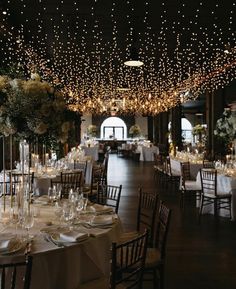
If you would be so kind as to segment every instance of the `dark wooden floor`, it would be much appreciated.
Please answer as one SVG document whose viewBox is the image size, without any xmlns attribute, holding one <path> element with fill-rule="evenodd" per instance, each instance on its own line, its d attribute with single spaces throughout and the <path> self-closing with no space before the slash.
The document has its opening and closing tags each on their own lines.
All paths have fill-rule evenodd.
<svg viewBox="0 0 236 289">
<path fill-rule="evenodd" d="M 217 223 L 211 215 L 203 215 L 201 225 L 197 221 L 197 210 L 192 204 L 188 204 L 184 214 L 180 211 L 178 201 L 177 192 L 168 193 L 157 187 L 154 181 L 153 174 L 152 163 L 144 162 L 136 162 L 132 160 L 119 157 L 112 153 L 109 160 L 108 175 L 109 184 L 122 184 L 123 186 L 121 202 L 119 212 L 125 230 L 134 229 L 136 215 L 138 187 L 142 187 L 147 191 L 159 191 L 160 197 L 173 211 L 168 239 L 166 265 L 166 289 L 236 289 L 236 223 L 221 217 Z M 144 289 L 151 288 L 150 283 L 144 284 Z"/>
</svg>

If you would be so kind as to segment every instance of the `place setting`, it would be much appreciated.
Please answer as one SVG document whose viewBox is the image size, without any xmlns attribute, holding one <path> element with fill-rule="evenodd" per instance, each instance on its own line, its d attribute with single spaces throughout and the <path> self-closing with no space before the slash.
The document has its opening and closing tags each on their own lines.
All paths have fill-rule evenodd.
<svg viewBox="0 0 236 289">
<path fill-rule="evenodd" d="M 16 253 L 26 247 L 27 241 L 26 239 L 18 237 L 18 236 L 11 234 L 1 234 L 0 241 L 0 255 L 8 255 Z"/>
<path fill-rule="evenodd" d="M 57 246 L 58 247 L 62 247 L 71 245 L 83 242 L 89 238 L 89 234 L 88 233 L 81 230 L 76 229 L 78 230 L 72 229 L 74 230 L 67 229 L 69 228 L 65 226 L 63 227 L 54 226 L 52 227 L 42 228 L 40 231 L 43 235 L 45 241 L 50 242 Z"/>
</svg>

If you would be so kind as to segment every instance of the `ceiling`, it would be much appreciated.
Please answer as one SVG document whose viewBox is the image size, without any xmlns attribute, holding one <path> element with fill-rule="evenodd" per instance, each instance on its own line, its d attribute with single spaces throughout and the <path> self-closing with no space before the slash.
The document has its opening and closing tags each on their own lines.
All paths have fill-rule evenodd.
<svg viewBox="0 0 236 289">
<path fill-rule="evenodd" d="M 0 51 L 2 58 L 2 65 L 8 66 L 14 63 L 18 63 L 23 66 L 25 75 L 29 77 L 31 71 L 36 71 L 46 80 L 61 88 L 69 103 L 80 111 L 101 112 L 108 105 L 129 104 L 129 108 L 126 112 L 131 110 L 143 113 L 141 106 L 152 114 L 167 110 L 170 107 L 182 102 L 195 99 L 207 89 L 215 89 L 227 85 L 235 76 L 235 55 L 236 2 L 231 0 L 224 1 L 216 0 L 201 1 L 193 0 L 137 0 L 32 0 L 1 0 L 0 5 L 0 12 L 3 16 L 1 21 L 0 38 Z M 144 64 L 141 68 L 134 68 L 126 67 L 123 63 L 130 55 L 130 47 L 135 47 Z M 129 87 L 129 91 L 121 92 L 118 88 Z"/>
</svg>

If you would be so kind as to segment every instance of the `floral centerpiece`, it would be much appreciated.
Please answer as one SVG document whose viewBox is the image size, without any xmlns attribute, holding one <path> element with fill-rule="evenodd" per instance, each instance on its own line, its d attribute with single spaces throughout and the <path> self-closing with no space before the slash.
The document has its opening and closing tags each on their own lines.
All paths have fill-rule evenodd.
<svg viewBox="0 0 236 289">
<path fill-rule="evenodd" d="M 95 137 L 97 133 L 97 126 L 95 125 L 89 125 L 87 129 L 87 134 L 92 137 Z"/>
<path fill-rule="evenodd" d="M 11 135 L 15 135 L 20 139 L 26 139 L 31 141 L 37 137 L 39 141 L 48 142 L 59 142 L 64 143 L 67 141 L 69 132 L 71 128 L 71 124 L 68 120 L 69 112 L 62 94 L 54 89 L 54 87 L 45 81 L 41 81 L 39 75 L 34 73 L 30 80 L 16 79 L 12 79 L 7 76 L 0 76 L 0 133 L 6 136 Z"/>
<path fill-rule="evenodd" d="M 192 128 L 192 134 L 195 135 L 206 134 L 206 127 L 200 124 L 198 124 Z"/>
<path fill-rule="evenodd" d="M 202 152 L 205 146 L 206 142 L 206 127 L 204 125 L 198 124 L 197 125 L 193 127 L 192 132 L 193 137 L 194 135 L 194 141 L 196 144 L 198 148 L 199 152 Z"/>
<path fill-rule="evenodd" d="M 140 136 L 141 132 L 141 131 L 140 127 L 136 124 L 132 126 L 131 126 L 129 130 L 129 134 L 133 137 L 137 137 Z"/>
<path fill-rule="evenodd" d="M 225 109 L 221 118 L 217 120 L 214 132 L 214 136 L 215 135 L 223 140 L 227 143 L 233 142 L 236 138 L 236 115 L 229 110 Z"/>
</svg>

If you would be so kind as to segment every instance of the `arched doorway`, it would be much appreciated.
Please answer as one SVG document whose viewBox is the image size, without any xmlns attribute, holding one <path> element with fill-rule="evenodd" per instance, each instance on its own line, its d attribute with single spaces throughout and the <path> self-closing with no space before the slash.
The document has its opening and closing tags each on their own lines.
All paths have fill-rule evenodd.
<svg viewBox="0 0 236 289">
<path fill-rule="evenodd" d="M 124 121 L 121 119 L 117 117 L 110 117 L 106 119 L 102 122 L 100 133 L 102 139 L 113 139 L 122 140 L 127 138 L 127 127 Z"/>
<path fill-rule="evenodd" d="M 182 137 L 184 142 L 188 143 L 192 143 L 193 141 L 192 129 L 192 125 L 188 119 L 186 118 L 181 118 L 181 123 Z M 168 131 L 171 132 L 171 122 L 169 122 L 168 125 Z M 169 132 L 169 143 L 172 142 L 171 135 Z"/>
</svg>

